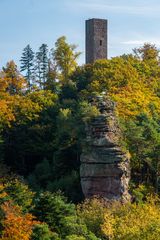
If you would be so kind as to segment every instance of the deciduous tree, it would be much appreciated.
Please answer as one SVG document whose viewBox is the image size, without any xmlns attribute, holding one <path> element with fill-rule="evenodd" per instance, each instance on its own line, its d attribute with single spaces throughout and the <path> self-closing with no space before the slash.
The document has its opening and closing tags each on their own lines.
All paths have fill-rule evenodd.
<svg viewBox="0 0 160 240">
<path fill-rule="evenodd" d="M 60 80 L 65 83 L 69 80 L 70 75 L 75 69 L 77 65 L 77 63 L 76 61 L 80 54 L 80 52 L 75 52 L 76 46 L 77 45 L 69 44 L 66 41 L 66 37 L 62 36 L 57 40 L 55 44 L 55 48 L 53 51 L 53 57 L 57 67 L 60 73 L 59 78 L 60 76 Z"/>
</svg>

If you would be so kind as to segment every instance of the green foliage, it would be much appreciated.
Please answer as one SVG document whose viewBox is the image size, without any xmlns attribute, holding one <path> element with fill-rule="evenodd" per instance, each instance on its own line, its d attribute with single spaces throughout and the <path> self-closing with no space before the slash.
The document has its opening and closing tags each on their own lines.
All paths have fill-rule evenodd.
<svg viewBox="0 0 160 240">
<path fill-rule="evenodd" d="M 20 62 L 21 60 L 21 69 L 22 73 L 24 71 L 26 71 L 26 76 L 25 76 L 28 82 L 30 88 L 32 83 L 31 80 L 32 82 L 33 68 L 34 53 L 33 51 L 29 44 L 24 48 L 22 55 Z"/>
<path fill-rule="evenodd" d="M 93 240 L 97 240 L 96 236 L 91 232 L 87 229 L 87 227 L 83 221 L 78 217 L 77 218 L 75 207 L 73 204 L 67 202 L 66 198 L 61 194 L 59 193 L 54 193 L 47 192 L 40 194 L 39 198 L 36 199 L 34 213 L 38 220 L 43 221 L 48 224 L 48 225 L 52 231 L 56 231 L 60 236 L 63 240 L 67 236 L 74 235 L 83 236 L 86 238 L 84 239 Z"/>
<path fill-rule="evenodd" d="M 48 160 L 46 159 L 44 159 L 41 163 L 37 164 L 34 172 L 31 175 L 30 174 L 28 178 L 29 182 L 34 189 L 38 190 L 39 186 L 41 189 L 45 189 L 47 185 L 47 182 L 50 180 L 52 172 L 50 171 L 52 170 Z"/>
<path fill-rule="evenodd" d="M 68 82 L 70 74 L 71 74 L 77 65 L 76 60 L 80 54 L 79 52 L 75 52 L 76 46 L 77 45 L 72 45 L 67 43 L 66 41 L 66 37 L 64 36 L 62 36 L 56 41 L 55 46 L 55 50 L 53 51 L 53 55 L 55 63 L 60 73 L 59 77 L 61 81 L 65 83 Z"/>
<path fill-rule="evenodd" d="M 61 37 L 57 41 L 49 59 L 47 46 L 43 43 L 37 54 L 37 70 L 38 76 L 33 76 L 33 52 L 29 45 L 23 53 L 22 66 L 21 70 L 26 71 L 30 89 L 28 89 L 24 78 L 19 74 L 16 64 L 12 61 L 7 64 L 0 73 L 0 126 L 1 140 L 0 159 L 4 159 L 4 163 L 9 165 L 11 171 L 15 171 L 29 179 L 30 185 L 39 192 L 48 191 L 54 192 L 60 189 L 70 200 L 79 201 L 82 197 L 79 174 L 80 156 L 84 142 L 85 134 L 85 126 L 100 113 L 93 103 L 96 96 L 106 95 L 116 102 L 116 112 L 123 135 L 123 146 L 131 153 L 131 173 L 132 183 L 131 187 L 134 203 L 123 206 L 115 204 L 109 208 L 104 201 L 99 199 L 86 200 L 75 209 L 75 205 L 68 203 L 65 197 L 60 194 L 45 192 L 40 194 L 35 201 L 35 209 L 32 202 L 33 194 L 24 183 L 16 179 L 6 182 L 0 189 L 1 204 L 9 200 L 22 207 L 23 213 L 32 210 L 39 220 L 44 223 L 35 226 L 33 236 L 38 239 L 84 239 L 88 240 L 100 238 L 117 239 L 158 239 L 159 212 L 159 203 L 151 201 L 145 202 L 149 193 L 160 192 L 160 84 L 159 51 L 153 44 L 146 44 L 142 47 L 135 49 L 133 54 L 125 55 L 107 60 L 99 60 L 93 63 L 78 67 L 76 61 L 79 54 L 75 51 L 76 47 L 67 43 L 65 37 Z M 140 226 L 144 218 L 143 230 Z M 5 171 L 1 170 L 2 178 Z M 35 85 L 31 87 L 33 80 Z"/>
<path fill-rule="evenodd" d="M 81 192 L 80 179 L 78 170 L 76 170 L 68 169 L 68 173 L 64 173 L 67 171 L 65 168 L 64 164 L 60 163 L 60 159 L 57 159 L 57 162 L 53 161 L 50 163 L 48 160 L 44 159 L 41 163 L 37 164 L 35 169 L 33 173 L 29 175 L 28 180 L 30 185 L 34 190 L 38 191 L 43 189 L 44 191 L 47 190 L 53 192 L 55 192 L 61 190 L 69 199 L 74 201 L 76 202 L 80 200 L 81 200 Z"/>
<path fill-rule="evenodd" d="M 84 123 L 91 122 L 89 121 L 100 114 L 98 109 L 97 108 L 97 107 L 92 105 L 86 101 L 83 101 L 79 103 L 79 116 L 83 121 Z"/>
<path fill-rule="evenodd" d="M 132 195 L 135 202 L 140 203 L 144 203 L 142 202 L 146 201 L 147 197 L 155 192 L 152 190 L 154 190 L 153 187 L 141 184 L 140 185 L 139 184 L 136 188 L 135 185 L 132 191 Z"/>
<path fill-rule="evenodd" d="M 38 224 L 34 226 L 33 231 L 31 238 L 33 240 L 59 240 L 61 239 L 57 236 L 59 235 L 50 231 L 48 225 L 44 223 L 42 224 Z"/>
<path fill-rule="evenodd" d="M 128 144 L 128 148 L 132 156 L 131 162 L 133 174 L 135 174 L 135 178 L 137 178 L 136 173 L 138 176 L 138 170 L 140 174 L 139 177 L 140 177 L 139 181 L 141 182 L 145 181 L 148 185 L 150 182 L 154 183 L 155 188 L 158 190 L 159 186 L 159 175 L 158 177 L 159 169 L 159 160 L 160 138 L 160 134 L 159 119 L 156 117 L 158 116 L 150 117 L 145 114 L 141 114 L 136 117 L 136 119 L 125 122 L 123 122 L 123 126 L 122 126 L 125 138 L 126 143 Z"/>
<path fill-rule="evenodd" d="M 48 61 L 49 63 L 48 54 L 48 46 L 46 44 L 42 44 L 39 49 L 39 50 L 36 54 L 36 74 L 38 79 L 38 83 L 39 83 L 41 89 L 43 89 L 45 85 L 46 80 L 48 71 Z"/>
<path fill-rule="evenodd" d="M 77 100 L 77 89 L 75 84 L 70 80 L 66 83 L 67 84 L 62 85 L 61 90 L 60 99 L 61 101 L 65 101 L 65 99 L 73 99 Z"/>
<path fill-rule="evenodd" d="M 101 229 L 101 225 L 103 224 L 104 220 L 104 215 L 105 211 L 104 210 L 106 206 L 107 202 L 106 204 L 105 200 L 98 198 L 94 198 L 92 199 L 87 199 L 82 203 L 78 205 L 77 206 L 77 214 L 81 220 L 85 223 L 88 229 L 89 230 L 97 236 L 101 238 L 103 235 Z"/>
<path fill-rule="evenodd" d="M 27 185 L 21 181 L 17 179 L 12 179 L 14 180 L 7 181 L 4 187 L 3 191 L 5 191 L 11 200 L 16 204 L 22 207 L 23 212 L 27 212 L 33 208 L 33 201 L 34 193 L 29 189 L 28 185 Z"/>
<path fill-rule="evenodd" d="M 70 216 L 74 216 L 75 214 L 75 206 L 72 204 L 67 202 L 66 198 L 60 193 L 56 193 L 44 192 L 45 193 L 41 193 L 39 197 L 36 199 L 35 203 L 35 207 L 34 211 L 35 215 L 38 219 L 38 220 L 46 222 L 49 225 L 50 229 L 59 233 L 59 232 L 63 231 L 64 221 L 64 217 Z"/>
<path fill-rule="evenodd" d="M 86 240 L 86 238 L 82 236 L 74 235 L 70 235 L 66 237 L 65 240 Z"/>
<path fill-rule="evenodd" d="M 63 235 L 66 236 L 76 236 L 76 235 L 80 237 L 84 236 L 84 239 L 93 240 L 98 240 L 98 239 L 92 232 L 88 231 L 87 227 L 83 222 L 83 221 L 75 216 L 70 216 L 72 217 L 65 217 L 64 220 Z"/>
<path fill-rule="evenodd" d="M 48 182 L 47 189 L 48 190 L 52 192 L 55 191 L 61 190 L 68 198 L 69 199 L 75 202 L 80 201 L 82 197 L 80 182 L 80 178 L 79 173 L 78 171 L 73 171 L 67 175 L 65 175 L 56 180 L 56 179 L 52 181 Z"/>
<path fill-rule="evenodd" d="M 18 173 L 23 174 L 28 174 L 28 171 L 33 171 L 37 160 L 42 161 L 45 157 L 48 158 L 48 156 L 52 157 L 54 144 L 53 146 L 55 131 L 55 115 L 57 107 L 57 95 L 46 90 L 42 90 L 40 91 L 36 91 L 20 97 L 15 98 L 14 103 L 11 109 L 14 114 L 14 122 L 12 122 L 12 127 L 6 128 L 3 134 L 9 137 L 5 137 L 4 142 L 4 148 L 6 163 L 8 163 L 12 168 L 16 169 Z"/>
</svg>

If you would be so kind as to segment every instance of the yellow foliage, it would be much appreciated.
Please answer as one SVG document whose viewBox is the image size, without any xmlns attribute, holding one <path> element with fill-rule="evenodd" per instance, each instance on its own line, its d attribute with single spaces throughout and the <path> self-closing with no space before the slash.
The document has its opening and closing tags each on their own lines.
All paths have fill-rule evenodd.
<svg viewBox="0 0 160 240">
<path fill-rule="evenodd" d="M 159 240 L 160 238 L 160 214 L 159 216 L 160 206 L 153 200 L 155 199 L 151 199 L 147 202 L 142 204 L 133 204 L 129 203 L 125 205 L 116 204 L 114 203 L 110 209 L 106 209 L 105 218 L 105 220 L 102 226 L 102 230 L 105 236 L 110 239 L 117 240 Z"/>
<path fill-rule="evenodd" d="M 158 114 L 160 114 L 160 107 L 159 109 L 160 101 L 159 95 L 160 90 L 159 77 L 159 67 L 155 61 L 155 64 L 150 66 L 148 62 L 143 62 L 137 59 L 132 56 L 125 59 L 124 57 L 116 57 L 110 60 L 100 60 L 96 61 L 88 71 L 90 72 L 90 78 L 85 80 L 88 81 L 87 89 L 90 94 L 94 92 L 101 94 L 104 90 L 117 104 L 117 111 L 119 115 L 124 118 L 133 118 L 141 112 L 147 113 L 149 116 L 151 113 L 151 104 L 155 108 Z M 83 88 L 82 91 L 86 91 Z"/>
<path fill-rule="evenodd" d="M 0 124 L 3 124 L 10 125 L 10 122 L 15 120 L 15 117 L 12 111 L 9 107 L 8 105 L 8 101 L 5 99 L 0 99 Z"/>
<path fill-rule="evenodd" d="M 25 95 L 25 96 L 17 94 L 11 96 L 8 92 L 0 93 L 0 124 L 5 125 L 11 126 L 13 121 L 14 123 L 16 120 L 16 124 L 20 124 L 27 121 L 30 121 L 39 117 L 41 111 L 47 109 L 45 108 L 50 107 L 54 105 L 56 101 L 57 97 L 57 95 L 46 90 L 47 91 L 39 91 L 30 93 Z"/>
<path fill-rule="evenodd" d="M 103 222 L 104 220 L 104 209 L 106 205 L 106 201 L 102 199 L 95 197 L 91 199 L 87 199 L 82 203 L 77 206 L 77 213 L 80 218 L 84 221 L 90 231 L 95 233 L 98 237 L 99 236 L 101 235 L 101 231 L 100 226 Z"/>
<path fill-rule="evenodd" d="M 130 83 L 126 86 L 121 88 L 116 88 L 114 87 L 110 89 L 110 95 L 115 102 L 117 102 L 117 108 L 119 115 L 125 118 L 137 116 L 142 110 L 145 113 L 150 114 L 150 104 L 153 103 L 158 113 L 160 113 L 159 104 L 160 106 L 160 98 L 154 94 L 154 92 L 142 82 L 138 82 L 136 83 Z"/>
<path fill-rule="evenodd" d="M 2 199 L 2 202 L 4 198 L 8 196 L 8 195 L 4 190 L 5 188 L 3 184 L 0 184 L 0 202 Z"/>
</svg>

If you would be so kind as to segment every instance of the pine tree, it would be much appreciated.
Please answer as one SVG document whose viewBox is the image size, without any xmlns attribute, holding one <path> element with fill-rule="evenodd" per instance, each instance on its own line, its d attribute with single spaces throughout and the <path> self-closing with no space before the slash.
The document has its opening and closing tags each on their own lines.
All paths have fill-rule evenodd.
<svg viewBox="0 0 160 240">
<path fill-rule="evenodd" d="M 26 76 L 25 76 L 28 82 L 29 86 L 30 89 L 32 82 L 33 71 L 34 63 L 33 64 L 34 58 L 34 51 L 33 53 L 32 49 L 29 44 L 24 48 L 22 55 L 20 62 L 21 60 L 21 72 L 26 71 Z"/>
<path fill-rule="evenodd" d="M 48 70 L 48 60 L 49 62 L 48 58 L 47 53 L 48 55 L 48 46 L 46 44 L 42 44 L 39 49 L 39 50 L 36 54 L 36 72 L 38 79 L 39 84 L 40 82 L 40 87 L 44 86 L 45 82 L 46 82 L 46 78 Z"/>
</svg>

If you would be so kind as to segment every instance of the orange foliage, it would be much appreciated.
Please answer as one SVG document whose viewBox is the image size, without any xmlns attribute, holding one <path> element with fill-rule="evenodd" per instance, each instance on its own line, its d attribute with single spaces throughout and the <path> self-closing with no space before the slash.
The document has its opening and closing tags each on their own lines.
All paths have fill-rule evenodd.
<svg viewBox="0 0 160 240">
<path fill-rule="evenodd" d="M 1 240 L 29 240 L 31 236 L 33 226 L 38 223 L 38 222 L 34 220 L 34 217 L 30 214 L 22 214 L 21 209 L 19 206 L 15 206 L 11 203 L 13 202 L 5 202 L 2 206 L 2 210 L 3 210 L 5 215 L 5 219 L 2 222 L 2 223 L 4 227 L 4 231 L 3 229 Z"/>
<path fill-rule="evenodd" d="M 7 63 L 6 67 L 3 67 L 3 71 L 0 74 L 0 91 L 6 91 L 10 93 L 12 95 L 17 94 L 26 89 L 27 85 L 27 83 L 23 76 L 20 74 L 17 68 L 17 65 L 13 62 L 15 61 L 11 61 Z"/>
<path fill-rule="evenodd" d="M 0 124 L 3 124 L 10 125 L 10 122 L 15 120 L 15 117 L 12 110 L 9 106 L 9 101 L 8 103 L 7 99 L 0 99 Z"/>
</svg>

